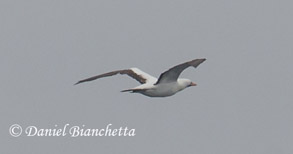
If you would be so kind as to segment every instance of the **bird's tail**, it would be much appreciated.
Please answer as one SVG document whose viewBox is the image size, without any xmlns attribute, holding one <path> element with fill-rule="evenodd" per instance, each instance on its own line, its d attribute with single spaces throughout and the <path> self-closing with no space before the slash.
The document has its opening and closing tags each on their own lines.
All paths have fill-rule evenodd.
<svg viewBox="0 0 293 154">
<path fill-rule="evenodd" d="M 144 89 L 128 89 L 120 91 L 123 92 L 127 92 L 136 93 L 141 92 L 146 90 Z"/>
<path fill-rule="evenodd" d="M 127 89 L 125 90 L 120 91 L 122 92 L 132 92 L 134 90 L 132 89 Z"/>
</svg>

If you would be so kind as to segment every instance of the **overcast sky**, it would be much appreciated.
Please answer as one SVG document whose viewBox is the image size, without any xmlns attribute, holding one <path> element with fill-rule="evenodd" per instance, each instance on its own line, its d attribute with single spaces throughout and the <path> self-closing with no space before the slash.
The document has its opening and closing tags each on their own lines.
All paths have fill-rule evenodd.
<svg viewBox="0 0 293 154">
<path fill-rule="evenodd" d="M 11 154 L 20 153 L 26 154 L 37 153 L 96 153 L 111 154 L 115 153 L 164 154 L 180 153 L 185 154 L 197 153 L 202 154 L 293 154 L 293 106 L 292 102 L 293 82 L 293 38 L 292 1 L 258 0 L 251 1 L 243 0 L 161 0 L 140 0 L 54 1 L 15 1 L 1 0 L 0 5 L 0 55 L 1 85 L 0 92 L 1 98 L 0 118 L 1 122 L 0 135 L 1 153 Z M 180 77 L 188 78 L 197 83 L 197 87 L 191 87 L 168 98 L 150 98 L 139 94 L 121 93 L 120 90 L 134 87 L 140 84 L 126 76 L 116 76 L 74 86 L 72 85 L 81 79 L 112 70 L 137 67 L 146 72 L 157 77 L 164 71 L 177 64 L 197 58 L 207 58 L 197 69 L 189 68 L 182 73 Z M 24 128 L 32 125 L 43 128 L 63 127 L 66 123 L 91 128 L 104 128 L 111 123 L 113 128 L 126 127 L 136 129 L 136 137 L 28 137 L 23 135 L 17 138 L 9 135 L 9 127 L 13 124 L 18 124 Z"/>
</svg>

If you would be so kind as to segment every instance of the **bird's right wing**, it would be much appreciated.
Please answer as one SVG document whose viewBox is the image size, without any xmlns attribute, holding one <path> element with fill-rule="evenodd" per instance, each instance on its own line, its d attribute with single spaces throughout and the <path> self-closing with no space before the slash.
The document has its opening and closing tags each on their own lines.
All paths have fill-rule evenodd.
<svg viewBox="0 0 293 154">
<path fill-rule="evenodd" d="M 173 67 L 161 74 L 157 82 L 156 83 L 156 84 L 163 83 L 176 82 L 178 78 L 182 71 L 190 66 L 193 66 L 195 68 L 207 59 L 195 59 L 191 61 L 190 61 L 177 65 Z"/>
<path fill-rule="evenodd" d="M 154 77 L 144 72 L 137 68 L 131 68 L 129 69 L 119 70 L 106 73 L 98 75 L 85 79 L 79 81 L 74 85 L 81 83 L 90 81 L 105 77 L 112 76 L 117 74 L 121 74 L 123 75 L 125 74 L 131 77 L 136 80 L 142 84 L 147 83 L 151 83 L 153 84 L 157 82 L 157 78 Z"/>
</svg>

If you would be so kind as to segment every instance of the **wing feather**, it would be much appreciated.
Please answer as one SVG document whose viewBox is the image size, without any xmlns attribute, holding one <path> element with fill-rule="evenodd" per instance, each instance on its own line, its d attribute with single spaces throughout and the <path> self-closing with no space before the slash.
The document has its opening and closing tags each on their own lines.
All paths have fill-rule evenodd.
<svg viewBox="0 0 293 154">
<path fill-rule="evenodd" d="M 85 82 L 92 81 L 100 78 L 107 77 L 119 74 L 123 75 L 125 74 L 131 77 L 136 80 L 142 84 L 149 82 L 151 82 L 155 83 L 157 80 L 156 78 L 142 71 L 137 68 L 130 68 L 132 69 L 127 69 L 114 71 L 98 75 L 88 78 L 79 81 L 74 85 L 79 84 Z"/>
<path fill-rule="evenodd" d="M 193 66 L 195 68 L 207 59 L 196 59 L 191 61 L 190 61 L 177 65 L 173 67 L 161 74 L 158 80 L 155 84 L 163 83 L 176 82 L 178 78 L 182 71 L 190 66 Z"/>
</svg>

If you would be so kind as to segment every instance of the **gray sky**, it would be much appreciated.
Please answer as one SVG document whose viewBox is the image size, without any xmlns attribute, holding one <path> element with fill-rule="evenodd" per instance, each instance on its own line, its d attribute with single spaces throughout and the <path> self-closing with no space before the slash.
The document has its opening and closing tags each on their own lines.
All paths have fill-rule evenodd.
<svg viewBox="0 0 293 154">
<path fill-rule="evenodd" d="M 293 154 L 293 106 L 292 102 L 293 80 L 292 62 L 293 56 L 293 19 L 292 2 L 283 0 L 279 1 L 268 0 L 242 1 L 229 0 L 165 1 L 150 0 L 146 1 L 107 1 L 15 1 L 1 0 L 0 5 L 0 35 L 1 103 L 0 114 L 1 126 L 0 135 L 1 153 L 13 154 L 18 153 L 101 153 L 105 154 L 122 153 L 137 153 L 146 154 L 153 153 L 168 154 L 172 153 L 229 154 Z M 113 70 L 127 68 L 135 66 L 152 75 L 158 77 L 160 73 L 175 65 L 196 58 L 206 58 L 208 59 L 195 70 L 191 68 L 185 70 L 181 76 L 195 81 L 198 86 L 187 89 L 171 97 L 165 98 L 149 98 L 138 94 L 120 93 L 120 90 L 137 86 L 137 82 L 126 76 L 117 76 L 75 86 L 72 84 L 83 78 Z M 56 124 L 61 127 L 66 124 L 84 126 L 88 128 L 103 128 L 109 123 L 113 124 L 113 128 L 122 126 L 136 129 L 136 137 L 30 137 L 22 136 L 15 138 L 9 135 L 9 127 L 16 123 L 24 127 L 34 125 L 40 128 L 53 128 Z"/>
</svg>

